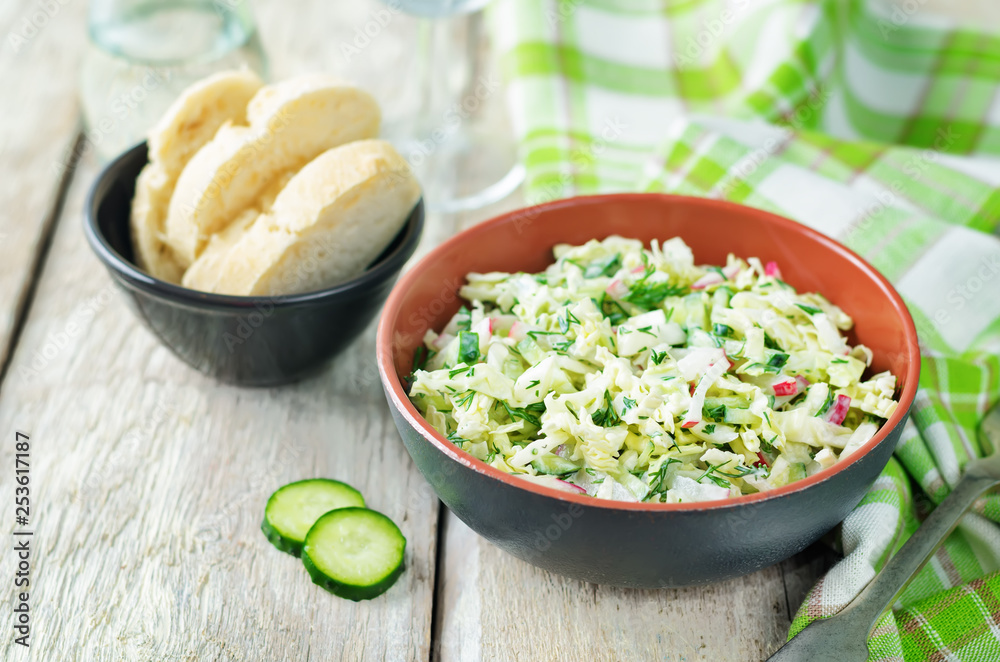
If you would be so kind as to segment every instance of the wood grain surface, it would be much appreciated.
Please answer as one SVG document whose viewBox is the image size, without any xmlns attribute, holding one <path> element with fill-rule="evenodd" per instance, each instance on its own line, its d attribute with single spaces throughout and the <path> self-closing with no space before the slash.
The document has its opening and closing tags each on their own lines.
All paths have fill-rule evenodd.
<svg viewBox="0 0 1000 662">
<path fill-rule="evenodd" d="M 73 2 L 44 10 L 30 0 L 8 0 L 0 4 L 0 83 L 2 112 L 0 126 L 0 171 L 4 179 L 0 189 L 0 371 L 6 363 L 13 335 L 30 290 L 39 260 L 55 219 L 78 131 L 76 83 L 80 58 L 87 37 L 83 30 L 85 3 Z"/>
<path fill-rule="evenodd" d="M 776 649 L 787 632 L 788 618 L 780 565 L 742 578 L 704 587 L 673 590 L 634 590 L 605 587 L 559 577 L 527 565 L 496 549 L 452 516 L 447 519 L 441 595 L 443 605 L 441 627 L 436 636 L 443 662 L 477 660 L 658 660 L 672 662 L 761 660 Z"/>
<path fill-rule="evenodd" d="M 84 241 L 79 210 L 96 166 L 89 158 L 80 166 L 51 249 L 50 262 L 61 266 L 45 270 L 0 400 L 0 429 L 31 434 L 34 544 L 33 638 L 30 660 L 235 660 L 429 659 L 438 505 L 402 449 L 368 358 L 374 354 L 372 329 L 321 375 L 297 385 L 278 389 L 241 389 L 219 385 L 181 364 L 139 324 Z M 275 550 L 259 531 L 264 504 L 271 491 L 292 480 L 325 475 L 350 482 L 365 494 L 369 505 L 395 519 L 408 539 L 406 571 L 396 586 L 378 600 L 356 603 L 336 598 L 312 585 L 299 560 Z M 0 659 L 16 659 L 10 619 L 0 620 Z M 5 443 L 0 451 L 0 466 L 13 467 L 13 445 Z M 13 556 L 0 557 L 0 577 L 14 576 Z M 0 499 L 13 503 L 13 484 L 5 479 Z M 6 591 L 0 608 L 10 614 L 12 595 Z M 46 351 L 61 336 L 65 346 Z"/>
<path fill-rule="evenodd" d="M 218 385 L 181 364 L 140 325 L 83 239 L 81 213 L 84 197 L 100 166 L 90 154 L 78 168 L 0 397 L 0 430 L 30 433 L 33 495 L 32 646 L 27 652 L 14 644 L 11 619 L 0 620 L 0 658 L 43 660 L 429 660 L 438 503 L 408 459 L 391 421 L 374 367 L 373 327 L 329 369 L 312 380 L 280 389 L 240 389 Z M 331 476 L 348 481 L 364 493 L 369 505 L 394 519 L 407 537 L 406 573 L 380 600 L 356 603 L 335 598 L 312 585 L 299 560 L 274 550 L 258 530 L 267 495 L 284 483 L 310 476 Z M 322 69 L 345 72 L 337 46 L 379 5 L 343 3 L 346 16 L 327 13 L 329 21 L 302 20 L 305 15 L 323 15 L 324 2 L 298 2 L 292 13 L 284 2 L 260 3 L 258 18 L 275 75 Z M 27 151 L 46 148 L 44 100 L 28 95 L 31 105 L 20 112 L 41 118 L 33 125 L 19 115 Z M 54 89 L 73 99 L 78 68 L 57 58 L 67 75 L 52 82 Z M 79 43 L 85 36 L 81 2 L 62 27 Z M 388 50 L 373 49 L 355 65 L 373 70 Z M 15 557 L 0 555 L 0 577 L 14 576 Z M 0 462 L 13 468 L 13 444 L 0 444 Z M 13 503 L 13 483 L 5 478 L 0 483 L 2 502 Z M 4 196 L 23 195 L 27 181 L 0 187 Z M 49 70 L 34 64 L 21 73 L 26 81 Z M 9 615 L 15 595 L 5 590 L 0 608 Z M 48 167 L 59 153 L 54 149 L 37 157 Z M 30 172 L 34 186 L 56 181 Z M 52 29 L 36 38 L 70 38 Z M 14 523 L 5 517 L 1 530 L 9 535 Z M 389 30 L 381 38 L 393 44 Z"/>
</svg>

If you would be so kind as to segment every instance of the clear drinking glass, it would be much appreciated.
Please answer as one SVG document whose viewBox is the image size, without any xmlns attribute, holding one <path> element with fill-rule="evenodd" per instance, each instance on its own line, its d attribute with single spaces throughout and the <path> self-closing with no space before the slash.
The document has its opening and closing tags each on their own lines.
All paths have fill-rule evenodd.
<svg viewBox="0 0 1000 662">
<path fill-rule="evenodd" d="M 421 19 L 419 29 L 419 74 L 422 105 L 415 117 L 386 129 L 389 138 L 395 142 L 423 184 L 427 206 L 430 211 L 453 212 L 477 209 L 507 197 L 521 182 L 525 173 L 519 163 L 498 74 L 490 69 L 484 42 L 482 9 L 489 0 L 383 0 L 391 6 Z"/>
<path fill-rule="evenodd" d="M 110 158 L 142 139 L 149 128 L 186 87 L 209 74 L 226 69 L 248 67 L 266 76 L 266 62 L 247 0 L 91 0 L 88 19 L 89 45 L 81 70 L 81 100 L 86 127 L 85 147 L 93 147 L 102 159 Z"/>
</svg>

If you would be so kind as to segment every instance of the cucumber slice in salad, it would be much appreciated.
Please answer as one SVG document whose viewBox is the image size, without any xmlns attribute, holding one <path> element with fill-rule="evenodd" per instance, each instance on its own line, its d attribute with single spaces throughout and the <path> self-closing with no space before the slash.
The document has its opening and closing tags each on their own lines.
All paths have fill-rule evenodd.
<svg viewBox="0 0 1000 662">
<path fill-rule="evenodd" d="M 323 514 L 335 509 L 350 507 L 364 507 L 365 503 L 361 493 L 344 483 L 332 479 L 316 478 L 293 482 L 277 490 L 268 500 L 261 529 L 270 542 L 280 550 L 299 557 L 308 531 Z"/>
<path fill-rule="evenodd" d="M 560 476 L 578 471 L 581 467 L 577 464 L 560 456 L 549 453 L 532 460 L 531 464 L 538 473 L 543 474 Z"/>
<path fill-rule="evenodd" d="M 338 596 L 356 601 L 375 598 L 390 588 L 402 572 L 406 539 L 392 520 L 379 512 L 359 507 L 350 507 L 330 511 L 320 517 L 308 532 L 302 552 L 302 560 L 314 583 Z"/>
</svg>

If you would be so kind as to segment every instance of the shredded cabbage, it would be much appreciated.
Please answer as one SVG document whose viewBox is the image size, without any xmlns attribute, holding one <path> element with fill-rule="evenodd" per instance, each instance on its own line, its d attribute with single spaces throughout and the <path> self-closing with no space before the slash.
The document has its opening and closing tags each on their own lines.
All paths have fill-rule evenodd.
<svg viewBox="0 0 1000 662">
<path fill-rule="evenodd" d="M 896 407 L 894 376 L 886 371 L 863 379 L 873 354 L 864 345 L 851 347 L 842 333 L 852 327 L 852 319 L 818 293 L 800 294 L 781 280 L 777 265 L 729 255 L 725 266 L 696 266 L 690 249 L 679 237 L 645 248 L 640 241 L 615 236 L 577 246 L 555 246 L 555 262 L 542 273 L 470 273 L 460 293 L 467 302 L 440 333 L 428 331 L 415 362 L 409 396 L 431 425 L 457 446 L 502 471 L 599 498 L 672 503 L 720 499 L 773 489 L 825 469 L 870 440 Z"/>
</svg>

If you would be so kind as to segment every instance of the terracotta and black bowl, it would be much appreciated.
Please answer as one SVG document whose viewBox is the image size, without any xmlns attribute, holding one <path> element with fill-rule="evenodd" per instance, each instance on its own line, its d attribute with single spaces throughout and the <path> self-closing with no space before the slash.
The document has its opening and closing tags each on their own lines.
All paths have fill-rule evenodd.
<svg viewBox="0 0 1000 662">
<path fill-rule="evenodd" d="M 886 464 L 899 437 L 917 388 L 919 357 L 915 326 L 901 298 L 880 274 L 852 251 L 806 226 L 766 212 L 721 201 L 653 194 L 623 194 L 568 199 L 508 214 L 483 223 L 450 239 L 426 256 L 403 276 L 387 300 L 378 329 L 377 358 L 385 393 L 407 451 L 442 501 L 466 524 L 504 550 L 541 568 L 585 581 L 628 587 L 675 587 L 717 581 L 755 571 L 796 554 L 836 525 L 855 507 Z M 504 473 L 466 454 L 434 430 L 408 399 L 403 380 L 411 370 L 413 353 L 428 328 L 439 330 L 461 305 L 457 292 L 468 272 L 539 272 L 552 262 L 551 248 L 558 243 L 577 244 L 614 234 L 648 241 L 680 236 L 692 247 L 697 263 L 724 264 L 728 253 L 777 261 L 786 280 L 800 291 L 820 291 L 856 320 L 849 340 L 866 344 L 874 353 L 873 371 L 890 369 L 898 379 L 900 406 L 875 437 L 854 454 L 817 474 L 775 490 L 722 501 L 676 504 L 614 502 L 555 490 Z"/>
<path fill-rule="evenodd" d="M 124 153 L 106 167 L 93 184 L 85 208 L 85 230 L 90 245 L 124 293 L 133 310 L 155 336 L 177 356 L 201 372 L 225 382 L 247 386 L 269 386 L 297 381 L 321 369 L 332 357 L 351 343 L 375 317 L 407 259 L 414 253 L 422 230 L 424 214 L 421 200 L 391 244 L 359 277 L 323 290 L 284 296 L 227 296 L 196 291 L 157 279 L 138 269 L 133 260 L 129 218 L 135 180 L 148 159 L 145 142 Z"/>
</svg>

